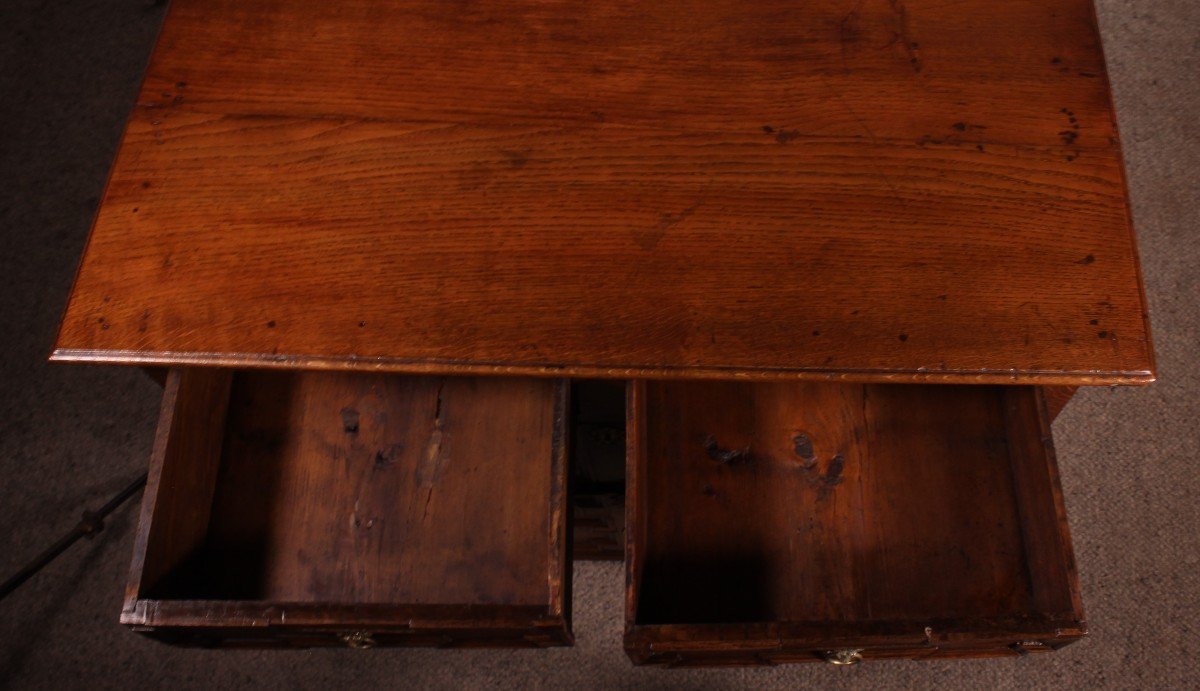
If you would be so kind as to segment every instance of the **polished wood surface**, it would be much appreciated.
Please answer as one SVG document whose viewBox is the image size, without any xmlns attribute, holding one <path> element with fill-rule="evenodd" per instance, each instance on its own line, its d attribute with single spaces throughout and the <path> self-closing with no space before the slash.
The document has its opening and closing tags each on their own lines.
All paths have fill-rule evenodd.
<svg viewBox="0 0 1200 691">
<path fill-rule="evenodd" d="M 316 627 L 337 633 L 365 628 L 374 642 L 404 644 L 486 644 L 545 645 L 569 642 L 566 477 L 566 383 L 547 379 L 409 377 L 358 373 L 236 373 L 225 370 L 174 370 L 169 378 L 122 622 L 178 635 L 195 634 L 202 640 L 247 637 L 234 629 L 258 627 L 299 645 L 293 627 Z M 316 638 L 336 645 L 336 635 Z"/>
<path fill-rule="evenodd" d="M 846 385 L 822 383 L 644 382 L 631 385 L 629 459 L 626 646 L 635 662 L 751 664 L 825 659 L 829 650 L 865 648 L 866 657 L 1013 654 L 1023 640 L 1050 649 L 1081 636 L 1084 628 L 1076 574 L 1044 405 L 1037 387 Z"/>
<path fill-rule="evenodd" d="M 1149 382 L 1154 368 L 1107 79 L 1090 0 L 1031 2 L 884 0 L 603 2 L 447 2 L 174 0 L 115 164 L 52 357 L 61 360 L 619 377 L 828 377 L 872 381 L 1030 382 L 1067 385 Z"/>
</svg>

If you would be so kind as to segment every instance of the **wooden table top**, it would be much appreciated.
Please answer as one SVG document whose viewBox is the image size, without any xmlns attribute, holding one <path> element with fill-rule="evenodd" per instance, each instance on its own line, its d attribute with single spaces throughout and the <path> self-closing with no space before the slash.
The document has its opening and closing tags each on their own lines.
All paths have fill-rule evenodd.
<svg viewBox="0 0 1200 691">
<path fill-rule="evenodd" d="M 889 0 L 734 1 L 372 0 L 173 0 L 136 106 L 130 118 L 66 312 L 53 360 L 629 377 L 829 377 L 856 380 L 1075 384 L 1151 382 L 1154 366 L 1114 115 L 1091 1 Z"/>
</svg>

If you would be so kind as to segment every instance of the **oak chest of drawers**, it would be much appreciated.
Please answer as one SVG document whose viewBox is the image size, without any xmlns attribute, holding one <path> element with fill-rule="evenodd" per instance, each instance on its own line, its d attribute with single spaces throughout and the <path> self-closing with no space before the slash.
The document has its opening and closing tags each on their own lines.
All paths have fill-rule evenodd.
<svg viewBox="0 0 1200 691">
<path fill-rule="evenodd" d="M 625 647 L 635 664 L 706 665 L 1021 655 L 1057 649 L 1087 632 L 1049 424 L 1078 386 L 1149 384 L 1155 371 L 1113 110 L 1091 0 L 1013 3 L 895 0 L 594 2 L 259 2 L 173 0 L 126 131 L 64 317 L 54 360 L 144 366 L 163 378 L 163 403 L 122 621 L 136 630 L 179 644 L 232 646 L 571 645 L 571 568 L 575 558 L 625 559 Z"/>
</svg>

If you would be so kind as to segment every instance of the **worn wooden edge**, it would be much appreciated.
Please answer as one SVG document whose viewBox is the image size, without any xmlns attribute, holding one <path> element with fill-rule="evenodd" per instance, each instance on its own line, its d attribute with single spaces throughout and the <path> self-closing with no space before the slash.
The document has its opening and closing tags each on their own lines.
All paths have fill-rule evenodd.
<svg viewBox="0 0 1200 691">
<path fill-rule="evenodd" d="M 752 665 L 825 660 L 824 651 L 841 649 L 864 649 L 867 656 L 902 657 L 923 657 L 941 651 L 963 657 L 986 656 L 995 650 L 1010 650 L 1013 645 L 1035 644 L 1049 650 L 1063 647 L 1087 635 L 1086 624 L 1069 616 L 1009 617 L 947 620 L 943 619 L 852 622 L 783 622 L 665 625 L 639 625 L 626 632 L 625 650 L 635 664 L 664 664 L 670 666 L 693 664 L 707 665 L 717 664 Z M 786 655 L 787 660 L 771 660 L 772 653 Z"/>
<path fill-rule="evenodd" d="M 1052 418 L 1042 395 L 1037 395 L 1039 422 L 1046 448 L 1046 469 L 1049 479 L 1055 517 L 1058 527 L 1059 549 L 1072 603 L 1072 614 L 1082 622 L 1086 622 L 1086 615 L 1083 607 L 1081 586 L 1079 581 L 1078 570 L 1063 489 L 1051 427 Z M 1088 633 L 1084 623 L 1083 634 Z"/>
<path fill-rule="evenodd" d="M 1100 29 L 1096 2 L 1088 2 L 1090 10 L 1090 28 L 1104 69 L 1100 77 L 1103 86 L 1112 120 L 1112 143 L 1123 195 L 1126 227 L 1138 288 L 1141 308 L 1140 315 L 1143 324 L 1142 331 L 1145 339 L 1146 371 L 1152 375 L 1146 383 L 1153 381 L 1158 368 L 1154 351 L 1150 317 L 1142 266 L 1133 215 L 1128 176 L 1119 124 L 1117 110 L 1108 67 L 1108 61 Z"/>
<path fill-rule="evenodd" d="M 1064 615 L 1083 623 L 1085 618 L 1077 569 L 1051 427 L 1051 415 L 1042 387 L 1027 389 L 1006 390 L 1004 414 L 1020 523 L 1028 568 L 1055 580 L 1050 584 L 1034 582 L 1034 597 L 1039 606 L 1048 607 L 1065 601 Z M 1046 592 L 1039 592 L 1038 585 Z"/>
<path fill-rule="evenodd" d="M 138 525 L 135 533 L 133 558 L 126 588 L 125 609 L 131 607 L 143 591 L 186 556 L 203 535 L 203 528 L 207 524 L 209 503 L 202 500 L 196 503 L 199 510 L 190 511 L 176 502 L 179 492 L 195 492 L 211 496 L 216 480 L 217 458 L 200 458 L 194 468 L 183 468 L 171 459 L 180 453 L 219 454 L 219 446 L 196 445 L 196 435 L 222 434 L 233 374 L 222 370 L 192 370 L 174 369 L 167 373 L 142 501 Z M 206 411 L 204 417 L 189 418 L 197 404 Z M 151 552 L 157 552 L 154 561 L 146 559 Z M 198 473 L 176 472 L 198 469 Z"/>
<path fill-rule="evenodd" d="M 969 371 L 943 370 L 938 371 L 835 368 L 747 368 L 728 366 L 680 366 L 638 365 L 623 367 L 586 363 L 557 365 L 541 363 L 512 364 L 433 359 L 415 360 L 396 358 L 347 356 L 342 357 L 240 353 L 205 353 L 75 349 L 59 347 L 49 356 L 52 362 L 162 366 L 218 367 L 248 369 L 327 370 L 352 370 L 427 375 L 460 375 L 560 377 L 613 379 L 792 380 L 831 381 L 854 383 L 986 384 L 1091 386 L 1112 385 L 1146 385 L 1156 380 L 1153 370 L 1139 370 L 1124 372 L 1078 371 L 991 370 Z"/>
<path fill-rule="evenodd" d="M 411 605 L 319 603 L 294 603 L 230 600 L 160 600 L 138 599 L 121 614 L 120 623 L 134 627 L 175 627 L 216 629 L 239 628 L 301 627 L 340 630 L 368 627 L 381 630 L 432 631 L 460 628 L 468 629 L 519 630 L 542 629 L 561 632 L 568 636 L 562 643 L 569 643 L 569 631 L 564 629 L 562 618 L 549 607 L 537 605 Z"/>
<path fill-rule="evenodd" d="M 624 634 L 627 652 L 629 650 L 630 640 L 637 628 L 637 608 L 643 568 L 642 555 L 647 528 L 645 513 L 645 483 L 642 477 L 645 461 L 644 440 L 646 383 L 642 380 L 630 380 L 626 386 L 626 440 L 625 563 Z"/>
<path fill-rule="evenodd" d="M 55 343 L 61 343 L 72 300 L 87 257 L 91 249 L 97 222 L 108 196 L 116 166 L 117 158 L 124 146 L 134 114 L 138 109 L 146 83 L 150 78 L 150 67 L 162 41 L 167 20 L 173 9 L 169 3 L 157 27 L 152 48 L 143 64 L 141 76 L 138 81 L 137 89 L 133 92 L 128 102 L 127 114 L 123 119 L 117 148 L 113 150 L 105 176 L 101 193 L 93 209 L 83 250 L 78 256 L 72 277 L 71 288 L 63 305 L 58 326 L 56 330 Z"/>
<path fill-rule="evenodd" d="M 170 370 L 164 381 L 164 390 L 152 448 L 147 480 L 143 493 L 137 526 L 134 537 L 132 562 L 128 576 L 121 617 L 123 621 L 127 613 L 136 610 L 140 595 L 146 556 L 149 546 L 149 537 L 161 484 L 162 464 L 165 454 L 180 384 L 180 371 Z"/>
<path fill-rule="evenodd" d="M 556 383 L 552 408 L 552 455 L 550 464 L 549 537 L 548 577 L 550 602 L 549 613 L 560 620 L 566 644 L 574 644 L 574 638 L 571 623 L 572 567 L 569 549 L 570 544 L 569 525 L 572 508 L 569 492 L 569 426 L 570 382 L 565 378 Z"/>
<path fill-rule="evenodd" d="M 655 634 L 657 639 L 654 644 L 656 650 L 682 649 L 705 645 L 702 641 L 689 640 L 695 633 L 706 634 L 711 647 L 755 649 L 793 642 L 809 645 L 813 639 L 823 637 L 835 643 L 892 644 L 918 643 L 937 644 L 965 643 L 981 639 L 1020 637 L 1033 638 L 1063 638 L 1080 636 L 1086 634 L 1086 624 L 1068 613 L 1037 616 L 1010 616 L 948 619 L 944 618 L 854 621 L 796 621 L 706 624 L 647 624 L 634 626 L 635 634 Z"/>
</svg>

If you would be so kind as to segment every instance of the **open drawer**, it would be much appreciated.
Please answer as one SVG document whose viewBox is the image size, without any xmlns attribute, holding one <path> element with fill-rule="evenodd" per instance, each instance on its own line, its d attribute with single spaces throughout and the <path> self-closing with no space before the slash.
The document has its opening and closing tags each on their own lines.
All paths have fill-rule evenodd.
<svg viewBox="0 0 1200 691">
<path fill-rule="evenodd" d="M 207 645 L 463 645 L 544 646 L 570 643 L 567 543 L 565 381 L 509 378 L 411 377 L 365 373 L 246 371 L 179 369 L 168 376 L 121 622 L 171 642 Z"/>
<path fill-rule="evenodd" d="M 671 381 L 630 383 L 628 404 L 627 579 L 625 646 L 634 662 L 664 664 L 761 664 L 823 660 L 843 664 L 874 657 L 965 657 L 1021 654 L 1058 648 L 1085 634 L 1077 580 L 1042 392 L 1032 387 L 877 385 Z"/>
</svg>

